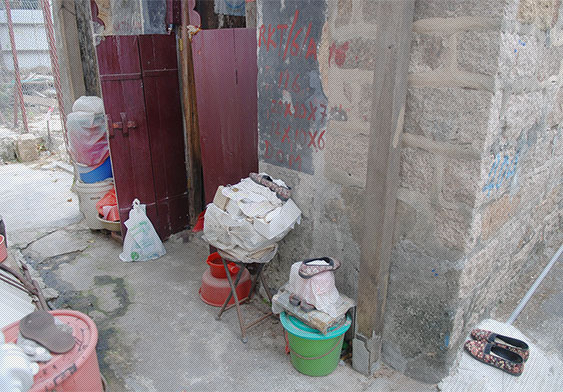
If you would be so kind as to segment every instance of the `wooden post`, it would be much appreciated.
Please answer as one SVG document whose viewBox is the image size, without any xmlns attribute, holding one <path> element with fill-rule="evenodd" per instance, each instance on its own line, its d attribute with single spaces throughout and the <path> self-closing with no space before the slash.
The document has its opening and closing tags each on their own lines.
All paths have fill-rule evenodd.
<svg viewBox="0 0 563 392">
<path fill-rule="evenodd" d="M 85 90 L 86 95 L 89 95 L 101 97 L 101 88 L 97 58 L 96 49 L 94 44 L 91 23 L 92 18 L 90 0 L 75 0 L 76 22 L 80 52 L 80 56 L 82 61 L 82 66 Z"/>
<path fill-rule="evenodd" d="M 203 181 L 202 162 L 196 97 L 194 72 L 191 43 L 187 28 L 190 23 L 189 11 L 191 2 L 185 1 L 181 1 L 181 17 L 180 38 L 179 42 L 182 92 L 182 100 L 188 152 L 188 180 L 189 208 L 190 222 L 193 226 L 197 221 L 198 215 L 203 209 Z"/>
<path fill-rule="evenodd" d="M 402 130 L 407 88 L 407 81 L 415 0 L 377 0 L 376 23 L 377 28 L 374 64 L 373 100 L 372 104 L 364 214 L 365 218 L 360 261 L 357 316 L 357 335 L 354 344 L 354 368 L 370 374 L 374 366 L 380 358 L 385 304 L 387 292 L 395 217 L 395 211 L 399 178 L 400 150 L 400 134 Z M 356 355 L 357 342 L 362 342 L 365 348 L 364 355 Z M 365 360 L 367 351 L 367 363 L 358 363 L 357 361 Z"/>
<path fill-rule="evenodd" d="M 53 0 L 53 18 L 55 34 L 61 77 L 61 82 L 65 112 L 70 114 L 74 102 L 77 98 L 85 94 L 84 78 L 80 53 L 78 38 L 78 32 L 76 22 L 75 0 Z"/>
</svg>

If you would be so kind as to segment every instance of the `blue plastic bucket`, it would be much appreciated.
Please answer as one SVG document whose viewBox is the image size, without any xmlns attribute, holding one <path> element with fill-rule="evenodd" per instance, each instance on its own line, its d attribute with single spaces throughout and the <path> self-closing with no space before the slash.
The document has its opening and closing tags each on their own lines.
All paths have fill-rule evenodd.
<svg viewBox="0 0 563 392">
<path fill-rule="evenodd" d="M 90 167 L 78 164 L 76 165 L 79 176 L 81 181 L 85 183 L 93 183 L 103 181 L 113 176 L 110 157 L 108 157 L 102 164 L 97 167 L 93 169 Z"/>
</svg>

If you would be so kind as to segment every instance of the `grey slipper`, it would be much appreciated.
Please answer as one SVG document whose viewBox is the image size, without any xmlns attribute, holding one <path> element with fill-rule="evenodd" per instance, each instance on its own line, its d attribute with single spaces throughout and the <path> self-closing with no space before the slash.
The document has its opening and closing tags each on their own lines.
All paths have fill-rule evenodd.
<svg viewBox="0 0 563 392">
<path fill-rule="evenodd" d="M 32 313 L 24 317 L 19 324 L 19 330 L 22 336 L 38 343 L 43 346 L 48 350 L 56 354 L 61 354 L 69 351 L 75 346 L 75 341 L 72 333 L 63 331 L 56 326 L 53 315 L 45 311 L 40 310 Z"/>
</svg>

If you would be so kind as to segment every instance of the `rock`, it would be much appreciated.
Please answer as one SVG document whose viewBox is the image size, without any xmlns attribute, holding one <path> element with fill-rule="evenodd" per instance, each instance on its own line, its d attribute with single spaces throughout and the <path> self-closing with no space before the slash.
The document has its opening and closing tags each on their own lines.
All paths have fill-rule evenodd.
<svg viewBox="0 0 563 392">
<path fill-rule="evenodd" d="M 28 134 L 18 135 L 16 142 L 16 153 L 17 157 L 20 162 L 28 162 L 36 160 L 39 158 L 38 146 L 41 141 L 41 138 L 32 134 L 26 133 Z"/>
<path fill-rule="evenodd" d="M 11 161 L 16 159 L 15 143 L 17 139 L 17 134 L 10 132 L 2 132 L 0 135 L 0 161 Z"/>
</svg>

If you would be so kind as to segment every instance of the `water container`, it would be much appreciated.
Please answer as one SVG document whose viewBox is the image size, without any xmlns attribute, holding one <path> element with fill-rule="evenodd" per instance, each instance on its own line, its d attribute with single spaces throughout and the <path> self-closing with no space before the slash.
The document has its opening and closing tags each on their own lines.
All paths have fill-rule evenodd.
<svg viewBox="0 0 563 392">
<path fill-rule="evenodd" d="M 113 179 L 109 179 L 105 181 L 93 183 L 85 183 L 80 181 L 76 181 L 72 189 L 79 195 L 79 207 L 86 219 L 86 223 L 89 228 L 93 230 L 100 230 L 104 228 L 104 226 L 102 222 L 98 220 L 98 212 L 96 208 L 96 204 L 107 192 L 113 188 Z"/>
<path fill-rule="evenodd" d="M 92 319 L 80 312 L 69 310 L 55 310 L 50 312 L 54 317 L 73 328 L 73 333 L 76 343 L 71 350 L 63 354 L 52 354 L 53 358 L 48 362 L 39 364 L 39 371 L 34 377 L 30 392 L 50 391 L 65 392 L 78 391 L 103 392 L 103 386 L 96 352 L 96 346 L 98 339 L 98 330 Z M 19 321 L 4 327 L 3 331 L 7 342 L 16 342 L 19 329 Z"/>
</svg>

